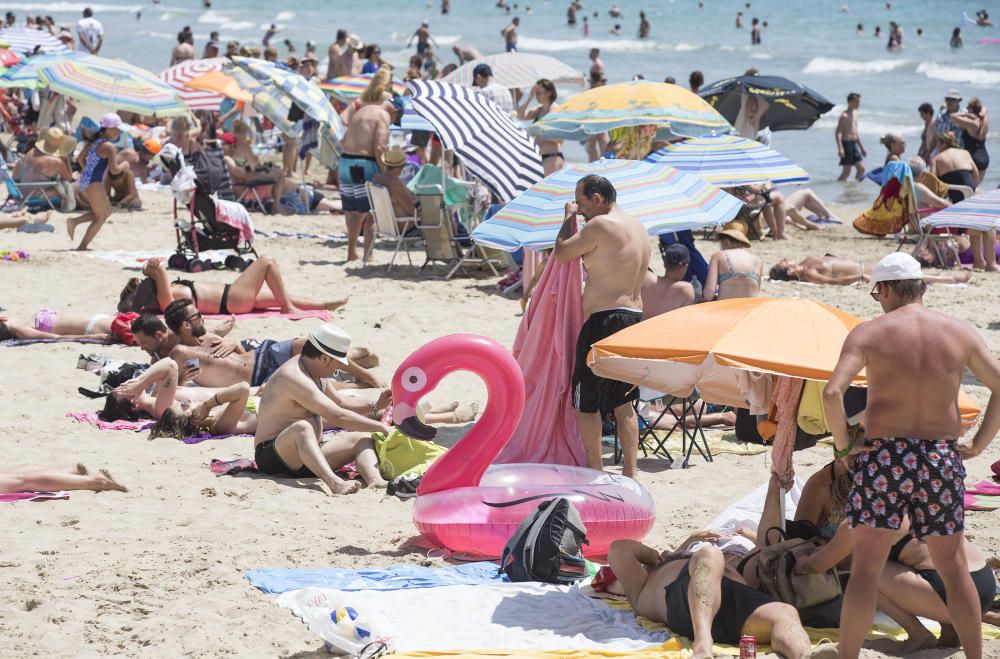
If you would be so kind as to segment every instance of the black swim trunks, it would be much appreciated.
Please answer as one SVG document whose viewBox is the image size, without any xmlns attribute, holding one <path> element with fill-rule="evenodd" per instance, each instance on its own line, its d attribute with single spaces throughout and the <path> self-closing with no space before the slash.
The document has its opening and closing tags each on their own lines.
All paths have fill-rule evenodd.
<svg viewBox="0 0 1000 659">
<path fill-rule="evenodd" d="M 760 607 L 778 601 L 766 594 L 727 577 L 723 577 L 721 589 L 721 606 L 712 623 L 712 638 L 716 643 L 738 644 L 742 633 L 743 626 L 748 618 Z M 682 569 L 675 580 L 666 587 L 667 626 L 675 632 L 693 640 L 694 634 L 688 599 L 688 591 L 691 579 L 688 563 Z"/>
<path fill-rule="evenodd" d="M 844 154 L 839 163 L 842 166 L 851 166 L 859 162 L 863 161 L 864 157 L 861 150 L 859 142 L 852 140 L 843 140 L 842 143 Z"/>
<path fill-rule="evenodd" d="M 964 480 L 966 472 L 961 457 L 950 440 L 921 440 L 901 438 L 872 439 L 873 451 L 856 454 L 850 467 L 853 483 L 846 508 L 846 518 L 850 527 L 861 525 L 899 530 L 904 516 L 909 516 L 912 536 L 919 538 L 929 535 L 950 535 L 964 530 Z"/>
<path fill-rule="evenodd" d="M 982 568 L 970 573 L 978 595 L 982 614 L 989 610 L 995 598 L 997 585 L 992 569 L 988 564 Z M 916 571 L 934 590 L 945 604 L 947 604 L 947 596 L 944 583 L 936 569 L 926 569 Z"/>
<path fill-rule="evenodd" d="M 637 310 L 618 308 L 595 312 L 589 317 L 581 328 L 576 347 L 573 377 L 573 405 L 578 411 L 586 413 L 609 413 L 619 406 L 638 399 L 638 386 L 600 377 L 594 374 L 587 364 L 587 359 L 593 344 L 643 320 L 642 313 Z"/>
<path fill-rule="evenodd" d="M 255 446 L 255 462 L 259 471 L 269 475 L 297 478 L 314 477 L 314 473 L 306 466 L 296 470 L 290 469 L 278 453 L 274 445 L 276 440 L 268 440 Z"/>
</svg>

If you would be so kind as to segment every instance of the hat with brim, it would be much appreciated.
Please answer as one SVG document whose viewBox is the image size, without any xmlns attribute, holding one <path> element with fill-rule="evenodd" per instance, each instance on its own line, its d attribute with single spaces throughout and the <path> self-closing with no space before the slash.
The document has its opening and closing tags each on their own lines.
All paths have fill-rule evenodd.
<svg viewBox="0 0 1000 659">
<path fill-rule="evenodd" d="M 350 48 L 357 50 L 361 50 L 364 46 L 364 42 L 358 36 L 354 34 L 350 34 L 346 40 L 346 45 Z"/>
<path fill-rule="evenodd" d="M 962 94 L 956 89 L 951 89 L 946 92 L 944 98 L 947 100 L 955 100 L 962 101 Z"/>
<path fill-rule="evenodd" d="M 381 158 L 384 165 L 388 167 L 402 167 L 407 161 L 406 156 L 400 147 L 393 147 L 382 154 Z"/>
<path fill-rule="evenodd" d="M 76 146 L 77 142 L 73 137 L 67 135 L 59 128 L 53 127 L 42 131 L 35 145 L 38 150 L 47 155 L 59 157 L 64 157 L 70 154 Z"/>
<path fill-rule="evenodd" d="M 912 256 L 904 252 L 894 252 L 881 259 L 872 271 L 871 280 L 872 284 L 889 281 L 915 280 L 922 279 L 923 276 L 919 262 Z"/>
<path fill-rule="evenodd" d="M 311 62 L 315 63 L 319 61 L 316 56 L 313 52 L 307 52 L 303 57 L 301 61 L 302 63 L 307 62 Z"/>
<path fill-rule="evenodd" d="M 308 340 L 317 350 L 344 366 L 348 365 L 348 354 L 351 342 L 349 335 L 339 327 L 331 323 L 325 323 L 310 333 Z"/>
<path fill-rule="evenodd" d="M 725 236 L 747 247 L 751 247 L 751 242 L 742 231 L 734 228 L 730 228 L 718 232 L 717 236 Z"/>
</svg>

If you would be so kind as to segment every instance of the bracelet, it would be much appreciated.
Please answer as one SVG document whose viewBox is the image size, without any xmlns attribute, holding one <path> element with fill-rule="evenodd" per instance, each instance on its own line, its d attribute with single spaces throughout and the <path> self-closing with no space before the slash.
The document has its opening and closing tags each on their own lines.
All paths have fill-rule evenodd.
<svg viewBox="0 0 1000 659">
<path fill-rule="evenodd" d="M 373 401 L 372 404 L 372 415 L 373 419 L 378 419 L 378 406 L 377 401 Z"/>
<path fill-rule="evenodd" d="M 850 445 L 844 449 L 834 449 L 834 455 L 836 459 L 844 460 L 849 456 L 852 447 Z"/>
</svg>

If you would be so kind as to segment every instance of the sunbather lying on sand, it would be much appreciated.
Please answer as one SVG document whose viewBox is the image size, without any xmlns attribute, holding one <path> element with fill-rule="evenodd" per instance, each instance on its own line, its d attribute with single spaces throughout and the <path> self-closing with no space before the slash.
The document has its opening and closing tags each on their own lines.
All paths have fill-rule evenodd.
<svg viewBox="0 0 1000 659">
<path fill-rule="evenodd" d="M 88 315 L 76 313 L 59 312 L 45 308 L 35 314 L 30 323 L 18 321 L 0 314 L 0 340 L 19 339 L 87 339 L 108 340 L 116 338 L 112 333 L 111 327 L 114 317 L 103 314 Z"/>
<path fill-rule="evenodd" d="M 784 259 L 770 269 L 769 276 L 772 281 L 787 281 L 796 280 L 818 284 L 849 285 L 858 282 L 868 282 L 875 264 L 863 261 L 827 255 L 820 257 L 808 256 L 796 263 L 790 259 Z M 972 278 L 972 273 L 964 270 L 956 273 L 934 272 L 926 272 L 923 276 L 924 281 L 928 283 L 954 284 L 967 283 Z"/>
<path fill-rule="evenodd" d="M 127 488 L 115 481 L 107 470 L 101 468 L 97 475 L 90 475 L 86 467 L 80 463 L 69 469 L 61 469 L 29 464 L 22 464 L 0 468 L 0 492 L 6 493 L 69 490 L 114 491 L 128 492 Z"/>
<path fill-rule="evenodd" d="M 161 313 L 174 299 L 191 298 L 203 314 L 242 314 L 277 308 L 286 313 L 319 309 L 332 311 L 346 304 L 348 298 L 339 298 L 326 301 L 320 301 L 288 294 L 277 263 L 272 256 L 260 256 L 230 284 L 211 281 L 199 281 L 196 286 L 195 281 L 178 279 L 170 283 L 164 258 L 152 258 L 146 262 L 142 271 L 147 279 L 132 278 L 120 294 L 119 311 L 153 312 Z"/>
</svg>

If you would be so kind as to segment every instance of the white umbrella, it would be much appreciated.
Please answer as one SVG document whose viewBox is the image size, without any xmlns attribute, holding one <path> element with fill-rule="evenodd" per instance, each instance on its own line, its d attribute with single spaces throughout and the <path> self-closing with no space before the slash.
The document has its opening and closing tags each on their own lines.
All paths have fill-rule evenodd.
<svg viewBox="0 0 1000 659">
<path fill-rule="evenodd" d="M 444 82 L 467 87 L 474 85 L 473 71 L 479 64 L 488 64 L 492 69 L 494 81 L 501 86 L 508 88 L 524 88 L 531 87 L 540 79 L 548 79 L 555 83 L 584 85 L 584 76 L 573 68 L 557 59 L 544 55 L 510 52 L 476 59 L 460 67 L 441 80 Z"/>
</svg>

